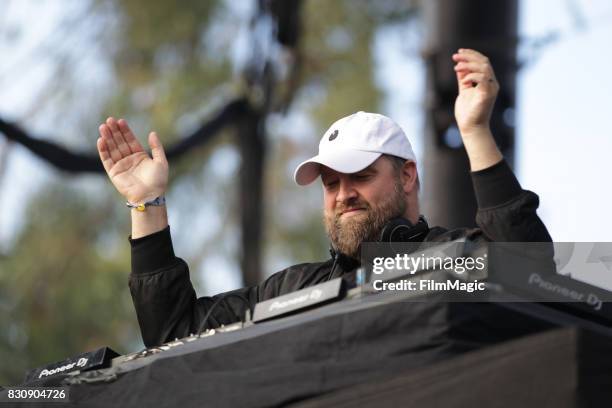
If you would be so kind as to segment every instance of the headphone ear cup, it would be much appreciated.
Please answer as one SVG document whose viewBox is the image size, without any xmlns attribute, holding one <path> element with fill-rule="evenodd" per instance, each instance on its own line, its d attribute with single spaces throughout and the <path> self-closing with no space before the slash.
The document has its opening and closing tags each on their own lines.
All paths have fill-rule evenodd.
<svg viewBox="0 0 612 408">
<path fill-rule="evenodd" d="M 423 216 L 420 216 L 416 226 L 406 219 L 401 217 L 392 219 L 384 226 L 381 232 L 380 241 L 385 243 L 394 242 L 415 242 L 422 241 L 429 230 L 428 224 Z"/>
<path fill-rule="evenodd" d="M 404 242 L 404 237 L 410 235 L 410 231 L 414 226 L 407 220 L 403 218 L 395 218 L 388 221 L 382 229 L 381 234 L 380 241 L 385 243 L 392 242 Z"/>
</svg>

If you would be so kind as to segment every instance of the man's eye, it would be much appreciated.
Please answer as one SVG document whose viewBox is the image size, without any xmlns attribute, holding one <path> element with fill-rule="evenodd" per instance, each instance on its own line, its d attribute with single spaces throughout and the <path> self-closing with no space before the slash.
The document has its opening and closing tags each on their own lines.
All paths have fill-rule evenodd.
<svg viewBox="0 0 612 408">
<path fill-rule="evenodd" d="M 338 182 L 337 180 L 333 180 L 333 181 L 326 182 L 325 184 L 326 188 L 332 188 L 338 184 Z"/>
<path fill-rule="evenodd" d="M 366 180 L 370 178 L 370 175 L 368 174 L 358 174 L 354 177 L 358 180 Z"/>
</svg>

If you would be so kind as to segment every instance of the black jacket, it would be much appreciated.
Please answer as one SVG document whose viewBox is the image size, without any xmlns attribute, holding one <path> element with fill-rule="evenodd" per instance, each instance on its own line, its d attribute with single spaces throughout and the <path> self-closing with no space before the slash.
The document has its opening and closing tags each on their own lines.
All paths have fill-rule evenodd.
<svg viewBox="0 0 612 408">
<path fill-rule="evenodd" d="M 256 303 L 325 281 L 329 276 L 333 263 L 332 259 L 322 262 L 297 264 L 274 274 L 260 284 L 213 296 L 198 298 L 191 283 L 187 263 L 174 255 L 169 228 L 139 239 L 130 240 L 132 251 L 132 272 L 129 279 L 129 284 L 145 346 L 150 347 L 209 328 L 238 321 L 244 315 L 247 305 L 252 310 Z M 447 230 L 439 227 L 431 228 L 424 241 L 437 242 L 449 241 L 462 237 L 510 242 L 551 242 L 551 237 L 536 212 L 539 202 L 537 195 L 529 191 L 523 190 L 505 160 L 489 168 L 471 174 L 479 209 L 475 220 L 480 228 Z M 349 281 L 353 281 L 357 262 L 349 258 L 340 256 L 334 271 L 334 277 L 342 276 Z"/>
</svg>

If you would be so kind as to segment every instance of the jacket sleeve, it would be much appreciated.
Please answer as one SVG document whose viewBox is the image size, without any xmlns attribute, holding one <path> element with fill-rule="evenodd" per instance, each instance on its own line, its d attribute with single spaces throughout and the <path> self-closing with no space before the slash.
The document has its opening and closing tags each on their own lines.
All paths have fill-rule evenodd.
<svg viewBox="0 0 612 408">
<path fill-rule="evenodd" d="M 478 206 L 476 221 L 478 225 L 490 240 L 501 242 L 551 242 L 552 240 L 545 226 L 536 213 L 539 203 L 539 198 L 535 193 L 522 189 L 517 179 L 505 160 L 503 160 L 489 168 L 472 173 L 472 179 Z"/>
<path fill-rule="evenodd" d="M 183 260 L 175 256 L 172 245 L 169 227 L 161 231 L 139 239 L 130 240 L 132 252 L 132 272 L 129 278 L 129 285 L 144 343 L 148 347 L 153 347 L 178 338 L 182 338 L 205 329 L 235 322 L 241 320 L 247 308 L 251 310 L 258 301 L 259 287 L 248 287 L 210 297 L 197 298 L 189 277 L 188 266 Z"/>
</svg>

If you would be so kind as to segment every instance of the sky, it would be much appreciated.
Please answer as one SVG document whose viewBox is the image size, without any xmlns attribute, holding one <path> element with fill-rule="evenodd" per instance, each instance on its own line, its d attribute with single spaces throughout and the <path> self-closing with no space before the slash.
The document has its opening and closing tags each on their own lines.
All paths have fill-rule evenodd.
<svg viewBox="0 0 612 408">
<path fill-rule="evenodd" d="M 612 214 L 609 210 L 612 195 L 604 183 L 612 149 L 612 128 L 610 124 L 612 84 L 612 53 L 603 51 L 610 48 L 612 37 L 612 3 L 605 1 L 577 1 L 585 25 L 579 25 L 568 0 L 525 0 L 520 2 L 519 29 L 521 40 L 519 47 L 519 59 L 525 63 L 518 73 L 517 86 L 515 171 L 523 187 L 538 193 L 541 202 L 539 212 L 555 241 L 612 241 L 612 230 L 602 226 L 612 225 Z M 420 60 L 411 56 L 415 50 L 406 50 L 402 43 L 406 30 L 394 28 L 379 36 L 376 55 L 380 63 L 378 79 L 386 93 L 385 109 L 387 114 L 398 121 L 413 141 L 417 157 L 423 157 L 423 144 L 420 137 L 423 133 L 424 120 L 421 111 L 424 92 L 424 67 Z M 534 41 L 554 36 L 558 38 L 540 49 L 533 46 Z M 420 78 L 416 82 L 409 78 Z"/>
<path fill-rule="evenodd" d="M 555 242 L 612 242 L 612 189 L 605 184 L 612 170 L 612 126 L 609 120 L 612 114 L 610 98 L 612 94 L 612 53 L 608 52 L 612 38 L 612 3 L 604 0 L 563 1 L 559 0 L 522 0 L 519 6 L 519 60 L 524 63 L 517 76 L 516 136 L 515 171 L 523 188 L 536 192 L 540 199 L 539 214 Z M 425 88 L 422 80 L 413 81 L 409 78 L 424 78 L 424 64 L 404 45 L 403 39 L 412 34 L 404 28 L 391 28 L 380 34 L 376 46 L 379 65 L 378 81 L 386 91 L 385 113 L 398 121 L 411 139 L 418 158 L 423 157 L 423 141 L 419 136 L 423 134 L 424 120 L 421 109 Z M 573 273 L 574 277 L 612 290 L 612 273 L 601 265 L 597 272 L 589 271 Z M 542 47 L 535 46 L 543 39 L 548 39 Z"/>
<path fill-rule="evenodd" d="M 612 86 L 610 71 L 612 55 L 609 51 L 612 38 L 612 4 L 608 1 L 577 1 L 584 15 L 583 28 L 573 16 L 569 7 L 553 7 L 554 4 L 566 4 L 570 2 L 540 1 L 524 1 L 521 16 L 521 32 L 530 37 L 541 37 L 549 33 L 559 33 L 559 40 L 541 50 L 538 58 L 520 72 L 517 105 L 518 164 L 517 171 L 522 185 L 540 194 L 541 204 L 539 213 L 547 225 L 555 241 L 612 241 L 611 190 L 606 183 L 612 170 L 610 154 L 612 150 L 612 128 L 610 123 Z"/>
<path fill-rule="evenodd" d="M 537 193 L 541 199 L 539 213 L 555 241 L 612 241 L 612 214 L 609 210 L 612 194 L 605 182 L 611 167 L 612 133 L 610 125 L 612 85 L 612 54 L 608 52 L 612 38 L 612 3 L 605 0 L 523 0 L 520 4 L 520 59 L 525 63 L 518 76 L 516 123 L 516 152 L 515 169 L 522 186 Z M 376 80 L 385 95 L 382 112 L 395 119 L 411 137 L 418 158 L 422 156 L 424 75 L 423 64 L 419 57 L 419 49 L 406 48 L 406 36 L 419 37 L 419 27 L 388 27 L 377 33 L 374 46 L 377 65 Z M 47 79 L 44 65 L 27 70 L 17 81 L 7 85 L 6 78 L 14 78 L 6 61 L 19 61 L 20 55 L 47 34 L 61 17 L 63 8 L 58 1 L 37 2 L 35 8 L 32 1 L 14 2 L 0 21 L 37 27 L 23 32 L 28 36 L 19 49 L 9 47 L 6 38 L 0 41 L 3 64 L 0 68 L 0 84 L 3 90 L 0 99 L 0 114 L 6 117 L 23 118 L 36 95 L 35 89 Z M 47 167 L 18 145 L 11 152 L 6 174 L 0 181 L 0 250 L 9 248 L 23 221 L 24 202 L 51 177 Z M 205 287 L 212 293 L 234 288 L 239 282 L 235 275 L 216 273 L 205 277 Z M 207 270 L 225 271 L 228 265 L 222 259 L 214 258 L 207 263 Z M 42 120 L 27 122 L 29 131 L 45 132 Z M 601 277 L 590 276 L 582 278 L 596 284 Z M 535 46 L 541 39 L 551 39 L 540 47 Z M 304 121 L 299 116 L 285 120 Z M 0 150 L 5 145 L 0 136 Z"/>
</svg>

